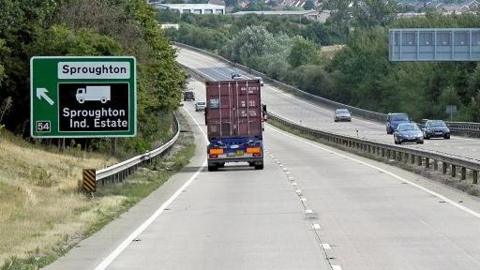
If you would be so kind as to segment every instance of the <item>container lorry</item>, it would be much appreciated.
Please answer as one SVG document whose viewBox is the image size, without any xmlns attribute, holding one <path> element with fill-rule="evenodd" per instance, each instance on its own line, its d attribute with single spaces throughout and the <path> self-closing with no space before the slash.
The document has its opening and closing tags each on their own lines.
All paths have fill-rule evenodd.
<svg viewBox="0 0 480 270">
<path fill-rule="evenodd" d="M 207 104 L 205 114 L 207 129 L 209 143 L 207 147 L 208 171 L 214 171 L 225 166 L 225 163 L 232 162 L 245 162 L 259 170 L 264 168 L 263 133 L 263 116 L 265 108 L 261 102 L 261 88 L 259 80 L 233 80 L 231 81 L 214 81 L 206 82 L 206 100 Z"/>
</svg>

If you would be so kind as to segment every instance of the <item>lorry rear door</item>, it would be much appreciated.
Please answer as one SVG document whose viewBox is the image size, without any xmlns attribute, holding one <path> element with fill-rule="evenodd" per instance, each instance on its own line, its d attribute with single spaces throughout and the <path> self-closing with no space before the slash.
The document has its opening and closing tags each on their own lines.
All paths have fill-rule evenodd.
<svg viewBox="0 0 480 270">
<path fill-rule="evenodd" d="M 262 137 L 261 115 L 260 86 L 258 81 L 254 80 L 246 80 L 243 81 L 207 82 L 207 114 L 208 138 L 237 137 L 244 136 L 253 137 Z"/>
</svg>

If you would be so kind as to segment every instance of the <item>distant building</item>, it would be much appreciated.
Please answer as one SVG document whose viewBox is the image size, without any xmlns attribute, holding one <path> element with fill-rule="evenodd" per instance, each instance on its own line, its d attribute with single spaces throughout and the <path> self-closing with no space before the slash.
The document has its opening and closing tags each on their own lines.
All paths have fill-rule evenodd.
<svg viewBox="0 0 480 270">
<path fill-rule="evenodd" d="M 164 29 L 174 29 L 178 30 L 179 28 L 179 24 L 161 24 L 161 28 Z"/>
<path fill-rule="evenodd" d="M 251 14 L 253 14 L 265 16 L 276 16 L 297 17 L 301 17 L 322 22 L 325 22 L 330 16 L 330 12 L 329 10 L 325 10 L 320 12 L 315 10 L 303 10 L 297 11 L 288 10 L 284 11 L 241 11 L 230 14 L 233 16 L 241 16 Z"/>
<path fill-rule="evenodd" d="M 480 6 L 480 4 L 477 0 L 473 0 L 465 3 L 451 4 L 440 3 L 435 6 L 436 10 L 441 11 L 448 13 L 455 13 L 459 14 L 464 13 L 468 13 L 472 11 L 478 10 Z"/>
<path fill-rule="evenodd" d="M 174 11 L 176 11 L 182 14 L 186 13 L 203 14 L 225 14 L 225 6 L 223 5 L 205 4 L 168 4 L 156 3 L 152 3 L 153 6 L 159 9 L 166 9 Z"/>
<path fill-rule="evenodd" d="M 217 5 L 226 6 L 225 1 L 223 0 L 209 0 L 208 3 L 209 4 Z"/>
</svg>

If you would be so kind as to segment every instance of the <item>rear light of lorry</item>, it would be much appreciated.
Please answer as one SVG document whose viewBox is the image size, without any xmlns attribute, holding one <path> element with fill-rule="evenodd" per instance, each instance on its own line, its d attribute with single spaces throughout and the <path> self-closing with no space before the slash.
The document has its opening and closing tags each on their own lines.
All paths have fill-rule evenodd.
<svg viewBox="0 0 480 270">
<path fill-rule="evenodd" d="M 213 148 L 209 149 L 209 154 L 212 155 L 220 155 L 224 153 L 223 149 L 221 148 Z"/>
<path fill-rule="evenodd" d="M 260 154 L 261 154 L 261 147 L 247 147 L 246 152 L 246 153 L 251 154 L 255 154 L 253 155 Z"/>
<path fill-rule="evenodd" d="M 214 159 L 214 158 L 218 158 L 218 155 L 211 154 L 210 153 L 209 158 Z"/>
</svg>

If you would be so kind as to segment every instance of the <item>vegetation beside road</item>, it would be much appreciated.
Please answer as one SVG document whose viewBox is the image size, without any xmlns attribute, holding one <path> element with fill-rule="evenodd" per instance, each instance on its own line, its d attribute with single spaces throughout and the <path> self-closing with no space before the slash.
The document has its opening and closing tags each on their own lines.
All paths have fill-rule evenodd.
<svg viewBox="0 0 480 270">
<path fill-rule="evenodd" d="M 66 153 L 56 153 L 50 149 L 46 149 L 26 143 L 21 139 L 6 131 L 1 131 L 0 140 L 0 193 L 0 253 L 0 266 L 11 256 L 25 257 L 30 255 L 39 258 L 47 255 L 51 249 L 59 242 L 63 247 L 65 238 L 69 240 L 78 238 L 77 233 L 85 229 L 86 224 L 93 221 L 99 212 L 107 211 L 120 202 L 120 198 L 115 196 L 100 198 L 94 201 L 86 199 L 84 195 L 78 192 L 78 181 L 81 177 L 82 169 L 86 167 L 101 168 L 116 162 L 116 160 L 99 154 L 87 154 L 80 149 L 71 149 Z M 16 269 L 3 266 L 3 269 Z"/>
<path fill-rule="evenodd" d="M 148 167 L 140 169 L 123 183 L 100 187 L 94 198 L 88 197 L 78 191 L 78 181 L 81 177 L 81 170 L 85 167 L 100 168 L 118 161 L 100 154 L 86 153 L 80 149 L 70 149 L 68 153 L 54 153 L 51 149 L 46 151 L 44 146 L 34 146 L 11 134 L 3 132 L 0 139 L 0 175 L 0 238 L 0 270 L 33 270 L 47 265 L 63 255 L 80 241 L 98 230 L 154 191 L 188 163 L 194 152 L 193 136 L 192 132 L 182 132 L 178 142 L 166 157 L 155 161 Z M 188 122 L 181 120 L 182 128 L 188 130 Z"/>
<path fill-rule="evenodd" d="M 274 78 L 296 86 L 311 93 L 361 108 L 382 112 L 403 111 L 409 113 L 414 119 L 433 118 L 447 119 L 446 105 L 456 105 L 459 110 L 453 120 L 480 122 L 480 64 L 475 62 L 392 63 L 388 61 L 388 32 L 389 28 L 426 27 L 453 28 L 458 27 L 480 27 L 480 14 L 450 15 L 446 16 L 433 12 L 424 17 L 396 19 L 394 15 L 397 10 L 387 2 L 381 1 L 366 2 L 364 9 L 358 10 L 354 7 L 339 8 L 349 1 L 331 0 L 327 4 L 337 11 L 324 24 L 304 19 L 250 15 L 239 17 L 213 15 L 173 14 L 163 11 L 157 15 L 160 22 L 180 23 L 180 30 L 169 29 L 167 33 L 171 39 L 217 53 L 229 59 L 260 71 Z M 333 52 L 321 48 L 335 44 L 343 45 Z"/>
<path fill-rule="evenodd" d="M 165 129 L 171 126 L 170 119 L 156 120 L 163 115 L 168 115 L 178 107 L 185 80 L 185 74 L 175 61 L 175 52 L 156 23 L 154 10 L 143 0 L 107 0 L 103 1 L 89 0 L 51 0 L 47 1 L 37 0 L 0 0 L 0 75 L 0 121 L 13 133 L 29 137 L 29 111 L 28 107 L 30 95 L 29 74 L 29 61 L 32 56 L 51 55 L 49 56 L 76 55 L 105 56 L 126 55 L 135 56 L 137 60 L 138 82 L 138 134 L 137 138 L 119 139 L 117 144 L 119 152 L 129 155 L 147 150 L 170 135 Z M 96 150 L 103 150 L 102 146 L 110 142 L 100 139 L 93 140 L 68 140 L 66 145 L 77 144 Z M 8 109 L 3 109 L 9 99 L 11 104 Z"/>
<path fill-rule="evenodd" d="M 120 185 L 104 190 L 93 199 L 87 198 L 78 191 L 78 182 L 81 178 L 81 170 L 85 168 L 102 168 L 126 157 L 142 153 L 168 140 L 172 134 L 172 112 L 178 108 L 186 76 L 175 60 L 175 53 L 156 21 L 154 10 L 143 0 L 0 0 L 0 152 L 0 269 L 36 269 L 49 263 L 66 251 L 83 238 L 99 228 L 137 201 L 146 196 L 186 163 L 192 154 L 191 142 L 182 146 L 177 154 L 166 161 L 169 165 L 142 170 L 132 177 L 133 183 Z M 43 55 L 54 56 L 84 55 L 93 56 L 135 56 L 137 60 L 137 105 L 138 133 L 136 138 L 123 138 L 116 141 L 115 157 L 111 157 L 113 139 L 67 139 L 65 151 L 60 152 L 55 146 L 59 141 L 54 139 L 42 140 L 29 140 L 30 57 Z"/>
</svg>

